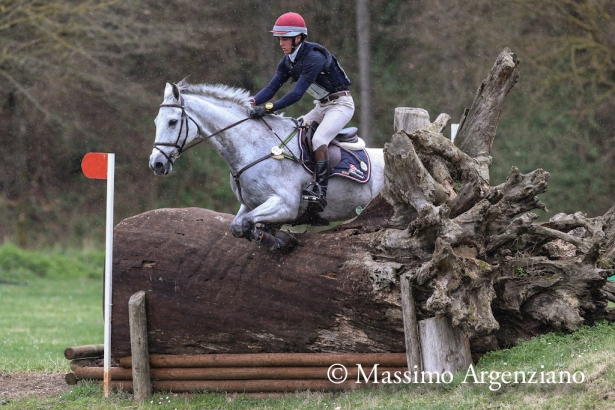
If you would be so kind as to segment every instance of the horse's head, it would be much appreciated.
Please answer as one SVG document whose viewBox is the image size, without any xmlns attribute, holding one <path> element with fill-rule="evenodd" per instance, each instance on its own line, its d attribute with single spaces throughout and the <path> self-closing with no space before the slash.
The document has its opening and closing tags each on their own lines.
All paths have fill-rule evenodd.
<svg viewBox="0 0 615 410">
<path fill-rule="evenodd" d="M 199 133 L 199 128 L 192 118 L 185 112 L 185 101 L 180 91 L 181 81 L 178 85 L 167 83 L 164 94 L 164 99 L 157 116 L 155 120 L 156 130 L 156 136 L 153 150 L 150 156 L 149 167 L 158 175 L 166 175 L 172 171 L 173 163 L 181 154 L 183 150 Z"/>
</svg>

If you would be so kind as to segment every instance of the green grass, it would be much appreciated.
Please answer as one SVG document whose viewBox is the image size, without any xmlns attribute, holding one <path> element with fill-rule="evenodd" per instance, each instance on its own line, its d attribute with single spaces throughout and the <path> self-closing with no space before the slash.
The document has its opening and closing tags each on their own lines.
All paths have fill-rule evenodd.
<svg viewBox="0 0 615 410">
<path fill-rule="evenodd" d="M 491 408 L 510 409 L 554 409 L 613 408 L 613 399 L 604 399 L 605 395 L 612 391 L 615 374 L 612 349 L 615 342 L 615 327 L 601 325 L 599 328 L 583 329 L 581 338 L 568 336 L 557 336 L 545 339 L 541 338 L 512 349 L 489 355 L 475 367 L 476 371 L 501 371 L 505 369 L 517 371 L 539 371 L 544 364 L 546 371 L 557 369 L 579 370 L 585 373 L 586 381 L 582 384 L 505 385 L 495 391 L 489 390 L 489 384 L 463 383 L 466 371 L 458 373 L 451 384 L 430 384 L 391 385 L 340 393 L 305 392 L 270 398 L 259 398 L 243 395 L 208 393 L 186 396 L 167 393 L 155 395 L 137 408 L 144 409 L 335 409 L 464 409 L 468 408 L 483 409 Z M 128 393 L 115 393 L 103 400 L 101 386 L 85 382 L 76 386 L 60 397 L 45 399 L 32 398 L 10 402 L 3 408 L 12 409 L 49 407 L 68 409 L 109 409 L 136 408 Z M 552 349 L 559 353 L 569 353 L 568 357 L 561 356 L 561 362 L 547 358 L 552 355 Z M 598 350 L 589 352 L 594 343 Z M 579 350 L 579 345 L 587 351 Z"/>
<path fill-rule="evenodd" d="M 508 350 L 493 352 L 483 357 L 474 369 L 478 376 L 485 371 L 485 383 L 475 383 L 466 369 L 455 375 L 452 383 L 382 385 L 357 391 L 338 393 L 305 392 L 261 399 L 245 395 L 211 393 L 190 395 L 156 394 L 145 403 L 136 406 L 129 394 L 115 392 L 108 398 L 102 399 L 102 386 L 92 383 L 81 383 L 59 396 L 49 398 L 27 397 L 12 400 L 0 399 L 1 409 L 48 408 L 73 409 L 119 409 L 123 408 L 156 409 L 204 408 L 211 409 L 366 409 L 456 409 L 460 408 L 543 409 L 615 408 L 615 324 L 600 323 L 571 334 L 555 334 L 545 335 Z M 29 268 L 11 276 L 19 281 L 20 285 L 0 284 L 0 372 L 68 372 L 68 361 L 63 358 L 64 347 L 102 342 L 102 279 L 99 272 L 103 262 L 101 255 L 93 257 L 91 268 L 80 268 L 74 273 L 52 271 L 35 273 L 35 268 Z M 579 384 L 492 384 L 488 376 L 494 375 L 496 381 L 501 381 L 500 374 L 505 371 L 520 372 L 582 372 L 586 381 Z M 31 254 L 33 262 L 38 257 L 55 267 L 53 260 L 69 260 L 75 267 L 84 262 L 84 254 L 59 252 Z M 0 255 L 7 250 L 0 247 Z"/>
<path fill-rule="evenodd" d="M 102 291 L 102 274 L 104 263 L 104 254 L 95 252 L 57 251 L 35 252 L 24 250 L 10 244 L 4 244 L 0 250 L 0 372 L 62 372 L 68 370 L 68 362 L 64 359 L 63 352 L 66 347 L 85 344 L 103 343 Z"/>
<path fill-rule="evenodd" d="M 92 251 L 82 251 L 46 250 L 34 252 L 22 249 L 10 243 L 0 246 L 0 282 L 22 283 L 31 280 L 40 278 L 63 279 L 102 278 L 104 267 L 104 253 Z"/>
<path fill-rule="evenodd" d="M 83 279 L 70 280 L 62 279 L 38 279 L 30 281 L 24 285 L 0 285 L 0 368 L 0 372 L 16 371 L 21 372 L 59 372 L 68 371 L 68 362 L 63 355 L 64 349 L 71 346 L 98 343 L 103 342 L 102 287 L 101 280 Z"/>
</svg>

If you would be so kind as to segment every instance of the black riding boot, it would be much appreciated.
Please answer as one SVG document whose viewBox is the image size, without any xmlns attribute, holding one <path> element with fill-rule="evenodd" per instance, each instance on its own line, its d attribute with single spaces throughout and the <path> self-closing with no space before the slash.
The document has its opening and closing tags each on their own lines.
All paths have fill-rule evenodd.
<svg viewBox="0 0 615 410">
<path fill-rule="evenodd" d="M 315 181 L 309 184 L 303 191 L 303 199 L 309 202 L 308 207 L 312 209 L 316 212 L 323 212 L 327 204 L 326 199 L 326 194 L 328 185 L 329 173 L 329 164 L 328 149 L 327 145 L 322 145 L 316 149 L 313 154 L 315 162 Z"/>
</svg>

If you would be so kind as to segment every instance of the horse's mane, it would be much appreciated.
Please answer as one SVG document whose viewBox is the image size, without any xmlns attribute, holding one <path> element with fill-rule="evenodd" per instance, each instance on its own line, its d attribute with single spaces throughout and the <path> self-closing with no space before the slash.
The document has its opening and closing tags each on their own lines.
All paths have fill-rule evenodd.
<svg viewBox="0 0 615 410">
<path fill-rule="evenodd" d="M 248 109 L 252 101 L 248 90 L 237 88 L 221 84 L 209 85 L 211 84 L 189 84 L 182 80 L 181 82 L 177 84 L 179 89 L 182 93 L 214 98 L 214 99 L 226 101 L 237 104 Z"/>
<path fill-rule="evenodd" d="M 249 91 L 245 89 L 233 87 L 221 84 L 217 84 L 213 85 L 209 84 L 190 84 L 183 80 L 177 84 L 179 91 L 185 94 L 192 95 L 201 96 L 205 98 L 211 98 L 218 101 L 230 102 L 230 103 L 239 105 L 240 107 L 248 109 L 252 107 L 253 100 Z M 280 120 L 286 120 L 290 117 L 285 117 L 283 113 L 275 113 L 277 114 L 267 117 L 275 121 Z"/>
</svg>

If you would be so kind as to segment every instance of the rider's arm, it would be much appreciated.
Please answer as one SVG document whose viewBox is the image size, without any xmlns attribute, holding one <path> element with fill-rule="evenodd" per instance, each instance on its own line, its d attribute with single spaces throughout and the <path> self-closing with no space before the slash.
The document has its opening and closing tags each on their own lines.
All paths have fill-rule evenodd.
<svg viewBox="0 0 615 410">
<path fill-rule="evenodd" d="M 293 90 L 274 103 L 273 111 L 281 109 L 298 102 L 311 84 L 315 82 L 317 77 L 325 66 L 326 58 L 321 52 L 315 51 L 305 57 L 301 74 Z"/>
<path fill-rule="evenodd" d="M 281 87 L 289 78 L 288 74 L 285 74 L 284 59 L 282 59 L 278 65 L 276 72 L 274 76 L 267 86 L 257 93 L 254 98 L 255 105 L 259 105 L 264 103 L 270 100 Z"/>
<path fill-rule="evenodd" d="M 300 100 L 303 95 L 312 83 L 306 79 L 301 76 L 298 80 L 295 86 L 292 91 L 285 95 L 274 103 L 273 111 L 275 111 L 284 108 L 293 104 Z"/>
</svg>

